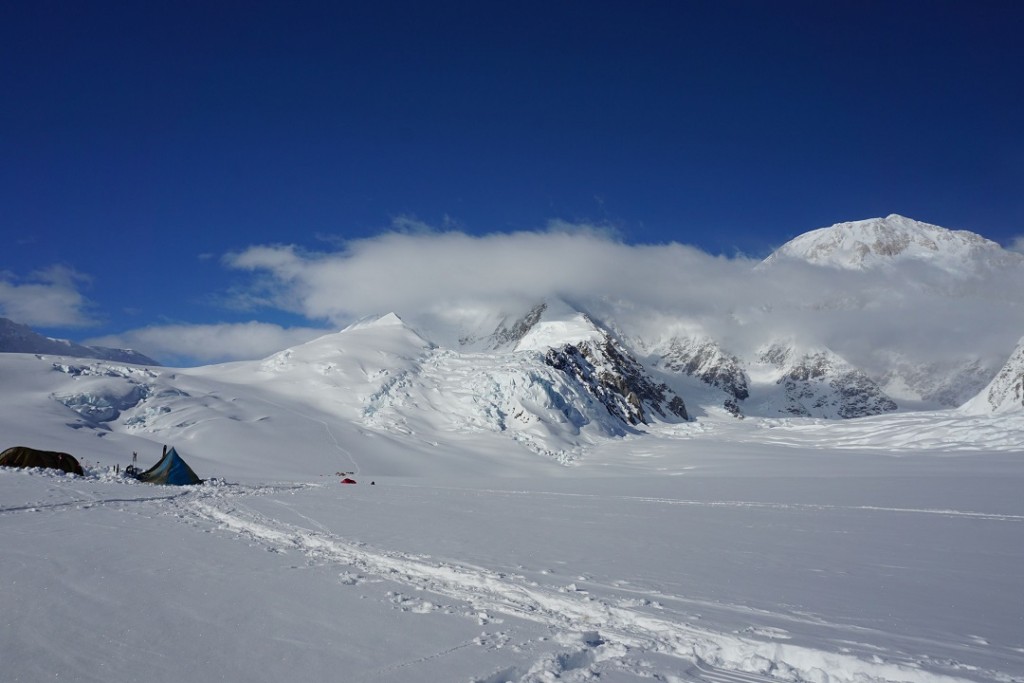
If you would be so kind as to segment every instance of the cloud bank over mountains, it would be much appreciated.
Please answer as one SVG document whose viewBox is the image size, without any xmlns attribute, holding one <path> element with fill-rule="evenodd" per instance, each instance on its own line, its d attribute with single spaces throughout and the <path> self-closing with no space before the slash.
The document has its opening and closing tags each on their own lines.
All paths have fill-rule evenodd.
<svg viewBox="0 0 1024 683">
<path fill-rule="evenodd" d="M 724 276 L 727 280 L 752 267 L 756 262 L 712 257 L 684 244 L 628 245 L 591 226 L 555 225 L 546 231 L 473 236 L 460 232 L 426 233 L 393 233 L 351 242 L 335 252 L 303 253 L 290 246 L 256 246 L 226 258 L 227 266 L 264 276 L 265 299 L 283 308 L 338 325 L 360 317 L 394 309 L 401 315 L 415 317 L 425 313 L 446 317 L 463 315 L 479 308 L 518 308 L 531 305 L 548 296 L 584 302 L 610 299 L 648 304 L 660 309 L 683 303 L 689 308 L 706 300 L 705 285 Z"/>
<path fill-rule="evenodd" d="M 465 335 L 492 331 L 503 316 L 521 315 L 542 300 L 558 298 L 650 341 L 673 335 L 707 335 L 735 354 L 748 354 L 771 339 L 794 339 L 806 346 L 826 346 L 869 370 L 879 354 L 911 354 L 926 362 L 950 362 L 972 356 L 994 363 L 1004 359 L 1024 331 L 1024 269 L 980 263 L 966 272 L 953 273 L 928 262 L 902 261 L 897 268 L 843 269 L 811 264 L 797 258 L 775 258 L 768 265 L 755 258 L 714 256 L 684 244 L 628 244 L 602 226 L 551 222 L 545 230 L 481 235 L 398 226 L 394 231 L 313 251 L 286 244 L 257 244 L 222 257 L 222 265 L 242 278 L 241 285 L 227 294 L 233 308 L 251 311 L 254 320 L 246 323 L 155 325 L 93 339 L 87 343 L 134 348 L 160 359 L 206 362 L 259 357 L 344 327 L 360 318 L 392 311 L 446 345 Z M 85 276 L 57 269 L 23 285 L 0 281 L 0 304 L 10 318 L 38 325 L 54 324 L 59 317 L 88 324 L 87 300 L 74 288 Z M 288 328 L 257 320 L 270 311 L 300 315 L 310 326 Z"/>
<path fill-rule="evenodd" d="M 225 258 L 227 266 L 251 273 L 256 288 L 250 298 L 339 327 L 361 317 L 390 311 L 429 329 L 465 330 L 491 323 L 494 315 L 518 315 L 545 298 L 562 298 L 600 318 L 607 317 L 645 338 L 682 333 L 710 335 L 735 352 L 744 353 L 772 338 L 798 338 L 803 344 L 829 346 L 870 367 L 870 356 L 884 350 L 940 361 L 970 353 L 997 358 L 1008 353 L 1024 330 L 1024 270 L 981 263 L 969 272 L 955 273 L 925 262 L 902 262 L 898 268 L 854 270 L 812 265 L 798 259 L 775 259 L 770 265 L 746 257 L 721 258 L 681 244 L 629 245 L 594 227 L 557 224 L 545 231 L 473 236 L 458 232 L 430 233 L 392 233 L 348 243 L 335 251 L 303 252 L 292 246 L 255 246 Z"/>
</svg>

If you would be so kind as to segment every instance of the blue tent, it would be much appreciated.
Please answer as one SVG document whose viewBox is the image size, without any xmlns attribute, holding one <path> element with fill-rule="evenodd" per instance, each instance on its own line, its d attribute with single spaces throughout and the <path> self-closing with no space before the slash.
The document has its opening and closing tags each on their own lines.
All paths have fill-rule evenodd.
<svg viewBox="0 0 1024 683">
<path fill-rule="evenodd" d="M 147 483 L 171 485 L 185 485 L 198 484 L 202 481 L 172 447 L 166 452 L 158 463 L 138 476 L 139 480 Z"/>
</svg>

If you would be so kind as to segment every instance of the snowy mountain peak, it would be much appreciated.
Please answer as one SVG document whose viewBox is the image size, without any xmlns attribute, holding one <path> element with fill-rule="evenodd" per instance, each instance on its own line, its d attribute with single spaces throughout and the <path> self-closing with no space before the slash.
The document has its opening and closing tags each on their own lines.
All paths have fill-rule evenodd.
<svg viewBox="0 0 1024 683">
<path fill-rule="evenodd" d="M 546 365 L 558 371 L 598 404 L 604 406 L 610 415 L 628 425 L 648 424 L 655 416 L 672 421 L 689 419 L 684 401 L 667 386 L 654 380 L 627 348 L 621 345 L 608 330 L 602 328 L 587 314 L 560 299 L 551 299 L 536 305 L 520 318 L 503 320 L 490 338 L 490 350 L 510 350 L 514 352 L 541 352 Z"/>
<path fill-rule="evenodd" d="M 520 351 L 537 350 L 541 351 L 571 343 L 603 340 L 606 333 L 599 328 L 588 315 L 560 299 L 555 298 L 546 300 L 534 306 L 520 317 L 506 316 L 489 337 L 487 347 L 492 350 L 509 349 Z"/>
<path fill-rule="evenodd" d="M 362 370 L 360 358 L 373 357 L 375 363 L 386 363 L 385 358 L 396 359 L 400 365 L 406 359 L 418 357 L 437 347 L 402 321 L 396 314 L 390 314 L 363 319 L 338 332 L 328 334 L 272 355 L 258 363 L 261 370 L 276 373 L 289 372 L 306 367 L 315 369 L 317 373 L 337 374 L 342 369 L 359 374 Z"/>
<path fill-rule="evenodd" d="M 771 254 L 765 261 L 765 265 L 784 259 L 802 260 L 813 264 L 851 270 L 863 270 L 889 266 L 897 262 L 910 261 L 924 262 L 938 267 L 952 274 L 968 275 L 980 268 L 1024 263 L 1024 256 L 1003 249 L 996 243 L 972 232 L 960 230 L 951 230 L 895 214 L 884 217 L 840 223 L 805 233 L 788 242 Z"/>
<path fill-rule="evenodd" d="M 343 330 L 337 334 L 353 337 L 357 336 L 371 340 L 381 340 L 380 343 L 384 344 L 383 339 L 392 339 L 387 343 L 388 347 L 396 340 L 400 340 L 402 344 L 419 348 L 437 348 L 436 344 L 411 326 L 396 314 L 392 312 L 384 315 L 364 319 Z"/>
<path fill-rule="evenodd" d="M 603 341 L 607 335 L 599 329 L 587 315 L 579 312 L 575 312 L 569 316 L 553 318 L 542 316 L 517 343 L 515 349 L 520 351 L 527 350 L 543 350 L 562 346 L 571 343 L 592 342 L 597 343 Z"/>
<path fill-rule="evenodd" d="M 346 330 L 360 329 L 376 327 L 401 326 L 406 326 L 406 324 L 398 315 L 392 312 L 383 315 L 366 317 L 360 320 L 347 327 Z"/>
</svg>

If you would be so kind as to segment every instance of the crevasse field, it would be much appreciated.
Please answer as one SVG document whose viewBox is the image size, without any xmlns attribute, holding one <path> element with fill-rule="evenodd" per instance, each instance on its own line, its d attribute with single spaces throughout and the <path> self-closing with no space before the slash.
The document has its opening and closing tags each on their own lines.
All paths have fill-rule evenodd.
<svg viewBox="0 0 1024 683">
<path fill-rule="evenodd" d="M 152 399 L 100 430 L 85 425 L 55 397 L 91 380 L 93 393 L 116 392 L 124 377 L 74 375 L 56 368 L 64 362 L 100 368 L 95 362 L 5 353 L 0 418 L 3 447 L 22 444 L 74 453 L 88 470 L 84 478 L 47 470 L 0 469 L 0 675 L 3 681 L 504 681 L 923 682 L 1024 681 L 1024 420 L 1019 415 L 979 416 L 954 411 L 899 414 L 845 421 L 751 418 L 739 420 L 709 412 L 688 423 L 653 425 L 640 433 L 594 440 L 569 458 L 552 458 L 525 447 L 522 439 L 459 422 L 462 397 L 438 392 L 429 411 L 412 405 L 356 421 L 350 412 L 370 385 L 351 387 L 348 399 L 233 365 L 189 370 L 146 369 L 151 397 L 164 396 L 164 411 Z M 152 486 L 115 475 L 136 450 L 144 467 L 156 462 L 166 442 L 208 482 L 194 487 Z M 339 484 L 343 471 L 359 483 Z"/>
</svg>

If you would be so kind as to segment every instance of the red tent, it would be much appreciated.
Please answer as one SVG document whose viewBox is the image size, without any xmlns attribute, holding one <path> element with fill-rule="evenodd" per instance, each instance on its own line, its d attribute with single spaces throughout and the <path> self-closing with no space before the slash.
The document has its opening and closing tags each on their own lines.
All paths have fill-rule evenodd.
<svg viewBox="0 0 1024 683">
<path fill-rule="evenodd" d="M 342 479 L 340 483 L 345 484 L 356 484 L 357 482 L 353 479 L 346 477 L 346 478 Z"/>
</svg>

